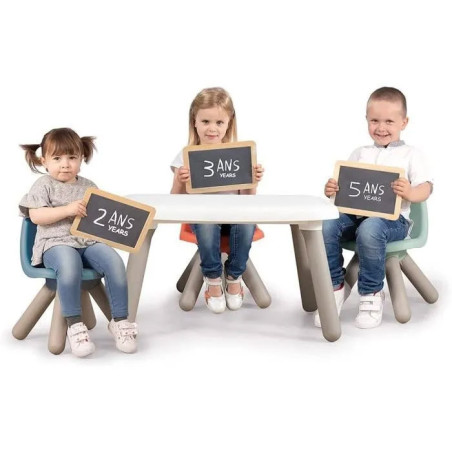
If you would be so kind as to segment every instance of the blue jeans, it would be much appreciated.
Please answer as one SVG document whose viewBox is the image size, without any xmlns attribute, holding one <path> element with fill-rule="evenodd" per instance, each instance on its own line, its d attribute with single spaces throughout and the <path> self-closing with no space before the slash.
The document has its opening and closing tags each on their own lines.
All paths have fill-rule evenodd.
<svg viewBox="0 0 452 452">
<path fill-rule="evenodd" d="M 124 264 L 118 253 L 106 244 L 97 243 L 85 248 L 75 248 L 65 245 L 54 246 L 44 253 L 43 260 L 45 267 L 53 269 L 56 273 L 57 279 L 57 289 L 61 304 L 62 312 L 64 317 L 81 316 L 81 294 L 82 272 L 83 266 L 91 268 L 104 275 L 106 290 L 109 300 L 113 318 L 128 317 L 128 292 L 126 274 Z"/>
<path fill-rule="evenodd" d="M 374 217 L 358 217 L 354 215 L 340 213 L 339 219 L 323 221 L 323 235 L 333 287 L 338 288 L 344 282 L 345 272 L 343 265 L 344 261 L 342 253 L 341 241 L 356 240 L 357 252 L 359 259 L 358 290 L 360 295 L 364 295 L 377 292 L 382 290 L 385 273 L 385 266 L 386 246 L 388 242 L 403 240 L 407 235 L 410 224 L 402 215 L 395 221 Z"/>
<path fill-rule="evenodd" d="M 221 243 L 221 235 L 229 235 L 229 240 L 230 252 L 228 258 L 225 263 L 225 271 L 226 275 L 236 279 L 244 273 L 246 267 L 255 229 L 255 224 L 227 224 L 223 225 L 213 224 L 192 224 L 191 227 L 196 236 L 201 262 L 201 270 L 204 276 L 212 279 L 220 277 L 223 271 L 222 267 L 220 243 Z"/>
</svg>

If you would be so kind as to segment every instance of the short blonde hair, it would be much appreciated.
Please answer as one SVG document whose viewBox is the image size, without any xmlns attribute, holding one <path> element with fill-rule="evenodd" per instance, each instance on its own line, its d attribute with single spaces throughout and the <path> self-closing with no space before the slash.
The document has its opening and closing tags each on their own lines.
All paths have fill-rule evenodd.
<svg viewBox="0 0 452 452">
<path fill-rule="evenodd" d="M 199 110 L 208 108 L 219 107 L 225 110 L 229 117 L 229 122 L 227 131 L 222 141 L 225 142 L 230 142 L 237 141 L 237 129 L 235 112 L 232 100 L 227 91 L 219 87 L 205 89 L 198 93 L 192 102 L 189 113 L 189 136 L 188 145 L 200 145 L 200 139 L 195 127 L 196 116 Z"/>
<path fill-rule="evenodd" d="M 381 87 L 373 92 L 370 96 L 367 105 L 374 100 L 385 100 L 391 102 L 401 102 L 403 115 L 405 118 L 407 114 L 407 103 L 405 95 L 399 90 L 395 88 L 389 87 Z"/>
</svg>

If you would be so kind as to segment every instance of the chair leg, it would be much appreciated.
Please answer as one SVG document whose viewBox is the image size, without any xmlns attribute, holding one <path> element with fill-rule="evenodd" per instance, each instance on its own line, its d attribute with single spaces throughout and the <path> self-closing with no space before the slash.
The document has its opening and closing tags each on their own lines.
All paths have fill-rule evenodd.
<svg viewBox="0 0 452 452">
<path fill-rule="evenodd" d="M 291 229 L 298 276 L 300 292 L 301 296 L 303 309 L 308 312 L 312 312 L 316 310 L 317 306 L 309 263 L 307 256 L 306 244 L 298 225 L 294 224 L 295 225 L 290 225 Z"/>
<path fill-rule="evenodd" d="M 112 318 L 110 305 L 109 303 L 104 284 L 102 282 L 98 282 L 100 283 L 93 287 L 88 290 L 90 294 L 105 316 L 109 322 Z"/>
<path fill-rule="evenodd" d="M 192 268 L 185 285 L 185 287 L 180 298 L 179 303 L 180 308 L 186 311 L 192 310 L 195 305 L 200 291 L 203 283 L 202 272 L 201 274 L 199 252 L 196 252 L 196 257 L 194 257 Z"/>
<path fill-rule="evenodd" d="M 180 277 L 176 285 L 177 290 L 181 293 L 183 292 L 187 281 L 194 264 L 195 260 L 196 260 L 197 252 L 195 252 L 195 253 L 187 266 Z"/>
<path fill-rule="evenodd" d="M 136 318 L 141 291 L 151 243 L 155 229 L 150 229 L 147 234 L 142 244 L 140 249 L 137 253 L 129 255 L 127 267 L 128 294 L 129 302 L 129 321 L 134 322 Z"/>
<path fill-rule="evenodd" d="M 346 274 L 345 279 L 350 288 L 353 288 L 358 278 L 359 264 L 359 259 L 357 254 L 355 253 L 346 268 Z"/>
<path fill-rule="evenodd" d="M 28 335 L 50 304 L 55 297 L 55 291 L 50 290 L 45 284 L 37 294 L 33 300 L 12 329 L 12 333 L 15 338 L 21 340 L 27 337 Z"/>
<path fill-rule="evenodd" d="M 59 298 L 57 293 L 55 298 L 52 318 L 48 341 L 48 348 L 51 353 L 56 354 L 60 354 L 64 350 L 66 341 L 67 326 L 66 321 L 63 316 L 61 311 L 61 307 Z"/>
<path fill-rule="evenodd" d="M 409 321 L 411 317 L 411 310 L 407 298 L 405 286 L 401 271 L 398 257 L 394 256 L 386 259 L 386 277 L 396 319 L 401 323 L 405 323 Z"/>
<path fill-rule="evenodd" d="M 437 291 L 431 283 L 413 260 L 408 254 L 401 260 L 400 265 L 401 269 L 426 302 L 433 303 L 437 301 L 439 296 Z"/>
<path fill-rule="evenodd" d="M 248 260 L 245 271 L 242 276 L 244 281 L 257 305 L 261 308 L 267 308 L 271 303 L 271 299 L 270 295 L 267 290 L 254 265 L 250 258 Z"/>
<path fill-rule="evenodd" d="M 83 322 L 89 330 L 93 329 L 96 324 L 96 319 L 95 315 L 89 294 L 87 290 L 82 290 L 81 295 L 81 302 L 82 318 Z"/>
</svg>

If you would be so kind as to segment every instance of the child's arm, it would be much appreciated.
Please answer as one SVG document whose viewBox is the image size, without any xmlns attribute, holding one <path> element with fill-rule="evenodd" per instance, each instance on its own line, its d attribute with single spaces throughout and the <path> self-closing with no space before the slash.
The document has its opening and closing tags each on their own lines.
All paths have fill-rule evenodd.
<svg viewBox="0 0 452 452">
<path fill-rule="evenodd" d="M 38 225 L 47 225 L 55 223 L 69 217 L 81 216 L 84 217 L 87 215 L 86 210 L 86 203 L 82 200 L 77 200 L 65 206 L 57 207 L 51 207 L 29 208 L 29 216 L 32 222 Z"/>
<path fill-rule="evenodd" d="M 255 179 L 258 183 L 262 180 L 265 169 L 263 168 L 261 164 L 257 164 L 254 168 L 255 174 Z M 255 188 L 248 189 L 244 189 L 239 191 L 240 194 L 253 195 L 255 195 L 257 191 L 257 187 L 253 187 Z"/>
<path fill-rule="evenodd" d="M 173 194 L 187 194 L 186 187 L 186 182 L 188 182 L 190 178 L 190 173 L 187 167 L 183 166 L 179 168 L 175 168 L 174 172 L 173 183 L 170 193 Z"/>
<path fill-rule="evenodd" d="M 400 196 L 404 199 L 410 202 L 420 202 L 424 201 L 428 199 L 432 191 L 432 184 L 429 182 L 425 182 L 416 186 L 417 187 L 412 187 L 409 181 L 405 178 L 399 178 L 390 185 L 393 189 L 394 193 Z"/>
</svg>

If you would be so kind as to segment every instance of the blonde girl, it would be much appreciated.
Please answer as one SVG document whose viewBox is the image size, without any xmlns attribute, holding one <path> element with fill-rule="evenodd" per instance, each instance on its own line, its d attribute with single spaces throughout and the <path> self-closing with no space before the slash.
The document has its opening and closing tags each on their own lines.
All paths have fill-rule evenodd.
<svg viewBox="0 0 452 452">
<path fill-rule="evenodd" d="M 215 313 L 222 313 L 227 306 L 230 310 L 236 310 L 241 307 L 243 300 L 242 275 L 245 270 L 255 228 L 255 224 L 192 224 L 192 229 L 196 236 L 201 260 L 201 268 L 206 285 L 205 297 L 208 308 Z M 209 88 L 201 91 L 192 102 L 189 113 L 189 145 L 202 145 L 224 143 L 237 141 L 237 125 L 236 116 L 232 100 L 229 94 L 222 88 Z M 174 173 L 173 182 L 171 193 L 176 194 L 186 193 L 185 184 L 190 178 L 190 172 L 183 164 L 182 150 L 172 162 L 171 167 Z M 220 246 L 221 235 L 229 235 L 230 252 L 224 268 L 225 274 L 226 288 L 222 287 L 222 275 L 223 271 Z M 256 188 L 220 193 L 225 194 L 247 195 L 256 193 Z M 262 179 L 264 170 L 260 164 L 254 168 L 255 177 L 258 182 Z"/>
</svg>

